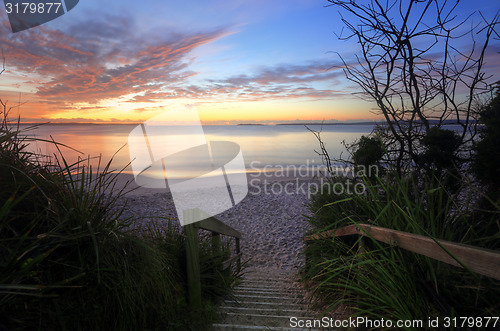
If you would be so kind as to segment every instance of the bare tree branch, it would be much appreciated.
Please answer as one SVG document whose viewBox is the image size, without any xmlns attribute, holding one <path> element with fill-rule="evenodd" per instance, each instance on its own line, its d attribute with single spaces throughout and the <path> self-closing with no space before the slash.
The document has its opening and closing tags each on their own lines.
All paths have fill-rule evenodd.
<svg viewBox="0 0 500 331">
<path fill-rule="evenodd" d="M 459 3 L 443 1 L 391 0 L 386 1 L 374 0 L 363 2 L 344 0 L 327 0 L 340 9 L 341 19 L 348 33 L 339 36 L 340 40 L 355 40 L 360 47 L 360 55 L 351 60 L 339 55 L 347 79 L 357 84 L 368 98 L 376 103 L 387 124 L 384 129 L 390 155 L 400 168 L 418 165 L 423 148 L 421 141 L 432 126 L 441 127 L 448 124 L 454 124 L 460 127 L 460 147 L 456 153 L 464 152 L 475 137 L 478 110 L 485 95 L 491 92 L 493 87 L 492 76 L 484 71 L 486 52 L 491 38 L 498 35 L 496 28 L 500 22 L 498 12 L 490 22 L 479 12 L 481 20 L 466 27 L 475 13 L 461 19 L 456 13 Z M 464 46 L 464 41 L 469 42 L 470 47 Z"/>
</svg>

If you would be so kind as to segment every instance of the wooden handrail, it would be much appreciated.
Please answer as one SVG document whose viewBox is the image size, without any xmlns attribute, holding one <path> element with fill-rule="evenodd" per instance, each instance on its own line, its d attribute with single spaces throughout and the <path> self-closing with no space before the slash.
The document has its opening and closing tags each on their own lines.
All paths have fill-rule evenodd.
<svg viewBox="0 0 500 331">
<path fill-rule="evenodd" d="M 214 217 L 210 217 L 194 223 L 191 222 L 195 219 L 203 218 L 200 215 L 207 215 L 198 209 L 192 209 L 184 212 L 184 221 L 189 223 L 184 228 L 186 239 L 186 254 L 189 300 L 191 309 L 198 310 L 201 308 L 201 284 L 198 239 L 198 229 L 204 229 L 212 232 L 212 248 L 215 254 L 220 251 L 221 247 L 220 240 L 220 235 L 226 235 L 235 238 L 236 252 L 235 256 L 225 261 L 222 261 L 222 268 L 227 269 L 235 259 L 237 262 L 237 270 L 241 270 L 241 258 L 240 245 L 241 233 L 224 223 Z"/>
<path fill-rule="evenodd" d="M 241 239 L 241 233 L 219 220 L 213 217 L 208 218 L 193 224 L 195 227 L 218 233 L 219 234 L 230 236 L 236 238 Z"/>
<path fill-rule="evenodd" d="M 367 224 L 356 224 L 347 226 L 334 230 L 330 230 L 308 236 L 304 239 L 308 241 L 348 235 L 360 235 L 370 237 L 378 241 L 405 249 L 455 266 L 468 268 L 476 273 L 500 280 L 500 252 L 439 239 L 434 239 L 424 236 L 390 229 Z"/>
</svg>

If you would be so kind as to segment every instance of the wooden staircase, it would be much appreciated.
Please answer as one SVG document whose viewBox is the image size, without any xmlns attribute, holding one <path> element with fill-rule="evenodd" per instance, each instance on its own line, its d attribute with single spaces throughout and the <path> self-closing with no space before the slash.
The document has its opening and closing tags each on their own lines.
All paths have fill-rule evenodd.
<svg viewBox="0 0 500 331">
<path fill-rule="evenodd" d="M 297 321 L 311 320 L 317 315 L 310 312 L 301 285 L 294 281 L 295 273 L 277 269 L 253 267 L 245 270 L 245 275 L 241 284 L 234 289 L 232 297 L 225 300 L 220 308 L 222 322 L 212 325 L 212 330 L 216 331 L 221 330 L 315 330 L 310 328 L 293 327 Z M 241 233 L 213 217 L 208 217 L 199 209 L 184 210 L 184 218 L 188 224 L 184 226 L 184 230 L 186 238 L 186 258 L 189 296 L 191 309 L 196 310 L 201 308 L 201 287 L 199 265 L 198 230 L 210 231 L 212 235 L 212 250 L 219 250 L 221 245 L 220 236 L 224 235 L 235 239 L 234 256 L 222 263 L 222 268 L 228 268 L 235 262 L 236 270 L 241 270 L 241 258 L 240 245 Z M 196 223 L 195 219 L 204 219 Z"/>
<path fill-rule="evenodd" d="M 233 297 L 224 301 L 220 308 L 222 316 L 222 322 L 213 325 L 213 331 L 224 330 L 313 330 L 311 329 L 292 328 L 291 318 L 295 317 L 302 320 L 313 319 L 316 315 L 309 311 L 301 286 L 293 280 L 294 274 L 278 271 L 269 272 L 269 269 L 254 269 L 246 272 L 246 276 L 240 285 L 236 287 L 233 293 Z"/>
</svg>

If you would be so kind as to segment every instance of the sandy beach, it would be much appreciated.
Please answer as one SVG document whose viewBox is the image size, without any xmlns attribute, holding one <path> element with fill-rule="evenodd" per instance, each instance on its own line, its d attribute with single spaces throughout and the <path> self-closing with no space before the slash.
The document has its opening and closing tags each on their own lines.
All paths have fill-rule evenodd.
<svg viewBox="0 0 500 331">
<path fill-rule="evenodd" d="M 308 189 L 317 185 L 318 180 L 309 178 L 293 178 L 253 177 L 249 177 L 249 191 L 246 197 L 234 207 L 215 216 L 218 219 L 229 225 L 242 233 L 241 249 L 244 260 L 249 260 L 249 267 L 279 269 L 285 271 L 295 271 L 303 265 L 304 259 L 301 254 L 303 247 L 303 236 L 306 231 L 307 225 L 305 215 L 310 214 L 307 208 L 308 196 Z M 128 187 L 134 190 L 127 194 L 120 204 L 125 204 L 125 216 L 139 216 L 138 222 L 133 227 L 140 228 L 154 221 L 154 217 L 165 217 L 176 218 L 176 212 L 171 194 L 165 190 L 155 189 L 137 188 L 131 175 L 121 175 L 120 181 L 124 183 L 128 180 L 132 180 Z"/>
</svg>

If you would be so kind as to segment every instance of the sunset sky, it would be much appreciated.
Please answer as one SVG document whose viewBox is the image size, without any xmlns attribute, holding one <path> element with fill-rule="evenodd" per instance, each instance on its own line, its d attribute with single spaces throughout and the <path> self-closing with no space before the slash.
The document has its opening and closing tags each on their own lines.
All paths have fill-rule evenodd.
<svg viewBox="0 0 500 331">
<path fill-rule="evenodd" d="M 41 26 L 13 34 L 8 23 L 8 18 L 1 5 L 0 43 L 4 53 L 6 71 L 0 76 L 0 98 L 7 101 L 17 115 L 18 108 L 23 121 L 80 122 L 138 122 L 151 118 L 173 103 L 196 104 L 202 121 L 207 124 L 264 123 L 323 120 L 364 120 L 378 118 L 371 111 L 374 105 L 361 100 L 355 94 L 360 89 L 348 82 L 339 68 L 338 52 L 350 60 L 358 50 L 356 43 L 339 41 L 334 33 L 341 33 L 342 25 L 336 10 L 323 0 L 234 0 L 182 1 L 80 0 L 79 4 L 67 14 Z M 498 1 L 476 0 L 464 2 L 458 13 L 465 15 L 478 8 L 491 17 L 500 7 Z M 499 59 L 500 41 L 494 40 L 487 57 L 489 72 L 500 79 Z"/>
</svg>

